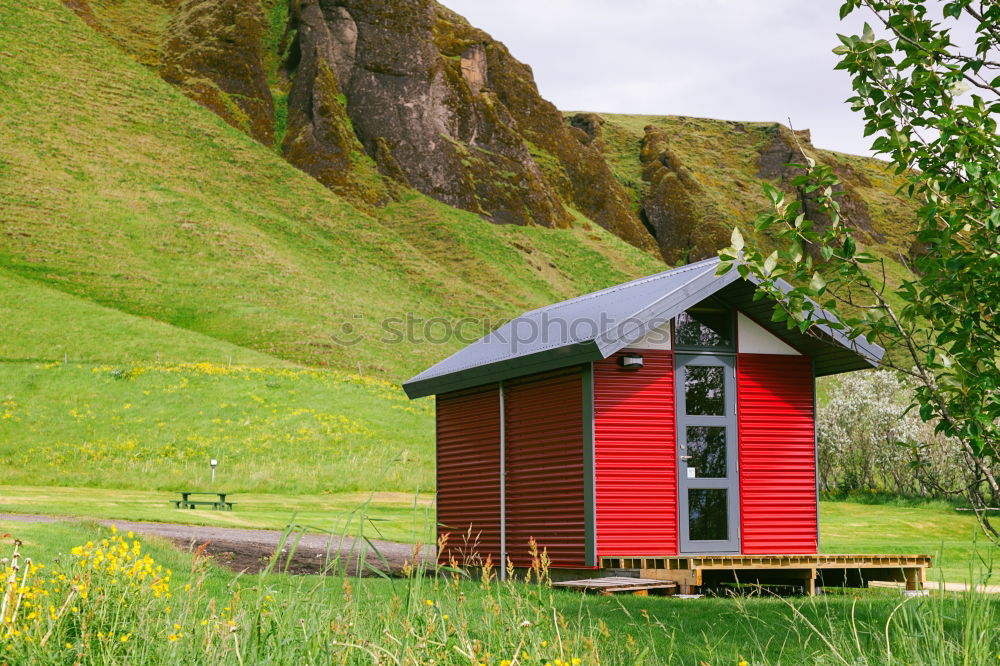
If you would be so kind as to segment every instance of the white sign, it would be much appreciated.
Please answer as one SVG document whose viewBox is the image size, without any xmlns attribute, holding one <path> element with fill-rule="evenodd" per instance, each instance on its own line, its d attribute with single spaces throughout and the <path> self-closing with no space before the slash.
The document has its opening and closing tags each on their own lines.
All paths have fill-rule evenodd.
<svg viewBox="0 0 1000 666">
<path fill-rule="evenodd" d="M 696 468 L 688 467 L 687 470 L 687 478 L 692 479 L 696 478 Z"/>
</svg>

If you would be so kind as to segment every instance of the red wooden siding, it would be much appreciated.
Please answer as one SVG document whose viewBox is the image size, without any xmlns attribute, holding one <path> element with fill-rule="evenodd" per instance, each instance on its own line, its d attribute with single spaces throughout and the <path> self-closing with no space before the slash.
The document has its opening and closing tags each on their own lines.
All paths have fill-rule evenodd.
<svg viewBox="0 0 1000 666">
<path fill-rule="evenodd" d="M 769 554 L 816 553 L 817 547 L 816 463 L 814 441 L 813 381 L 811 361 L 808 357 L 760 354 L 739 354 L 737 358 L 737 381 L 741 499 L 742 552 L 746 554 Z"/>
<path fill-rule="evenodd" d="M 453 557 L 461 563 L 478 564 L 491 554 L 495 563 L 500 563 L 500 408 L 498 387 L 494 384 L 476 389 L 440 395 L 437 399 L 437 511 L 438 535 L 449 533 L 447 548 L 439 555 L 441 563 L 446 563 Z"/>
<path fill-rule="evenodd" d="M 545 548 L 554 566 L 581 567 L 585 565 L 585 532 L 584 525 L 582 373 L 578 366 L 570 369 L 504 383 L 506 451 L 506 544 L 508 555 L 516 566 L 530 566 L 529 539 L 534 536 L 540 549 Z"/>
<path fill-rule="evenodd" d="M 677 554 L 676 444 L 673 353 L 668 350 L 643 350 L 639 351 L 644 359 L 644 367 L 638 370 L 622 370 L 617 365 L 617 355 L 594 364 L 594 409 L 596 532 L 598 556 L 661 556 Z"/>
</svg>

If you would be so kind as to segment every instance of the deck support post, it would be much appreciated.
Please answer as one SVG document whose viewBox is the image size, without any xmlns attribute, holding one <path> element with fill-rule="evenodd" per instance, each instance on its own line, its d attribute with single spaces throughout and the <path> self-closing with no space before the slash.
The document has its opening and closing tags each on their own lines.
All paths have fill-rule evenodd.
<svg viewBox="0 0 1000 666">
<path fill-rule="evenodd" d="M 817 572 L 816 568 L 808 569 L 809 575 L 805 578 L 804 585 L 804 591 L 807 596 L 815 596 L 816 592 L 816 584 Z"/>
<path fill-rule="evenodd" d="M 908 568 L 904 569 L 905 583 L 905 589 L 912 591 L 920 590 L 924 588 L 926 573 L 926 569 L 922 567 L 916 567 L 914 568 Z"/>
</svg>

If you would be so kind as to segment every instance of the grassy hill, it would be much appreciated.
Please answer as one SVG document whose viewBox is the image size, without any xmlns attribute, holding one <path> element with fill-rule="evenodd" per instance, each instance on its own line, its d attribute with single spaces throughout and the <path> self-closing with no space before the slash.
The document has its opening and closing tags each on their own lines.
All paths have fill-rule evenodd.
<svg viewBox="0 0 1000 666">
<path fill-rule="evenodd" d="M 381 490 L 430 489 L 433 485 L 432 401 L 411 404 L 397 388 L 384 380 L 360 377 L 339 371 L 212 364 L 52 364 L 0 364 L 5 396 L 0 396 L 0 455 L 6 464 L 0 470 L 0 483 L 32 485 L 101 486 L 156 490 L 182 489 L 207 481 L 208 459 L 221 459 L 220 479 L 231 492 L 267 491 L 304 494 Z"/>
<path fill-rule="evenodd" d="M 604 152 L 616 176 L 631 192 L 637 206 L 649 187 L 642 174 L 641 148 L 647 126 L 662 131 L 669 135 L 671 149 L 702 187 L 703 205 L 711 214 L 705 217 L 710 221 L 725 221 L 724 229 L 728 234 L 733 223 L 749 225 L 761 211 L 769 209 L 769 203 L 762 190 L 761 182 L 772 179 L 760 175 L 759 160 L 769 144 L 781 138 L 783 128 L 776 123 L 727 121 L 695 117 L 610 114 L 601 114 Z M 829 163 L 851 189 L 857 191 L 867 207 L 871 225 L 861 234 L 871 244 L 891 256 L 898 252 L 908 253 L 912 239 L 908 234 L 916 205 L 894 193 L 905 182 L 880 160 L 819 149 L 805 143 L 802 147 L 820 163 Z"/>
<path fill-rule="evenodd" d="M 428 524 L 421 508 L 420 525 L 414 525 L 414 491 L 433 487 L 433 401 L 411 402 L 388 380 L 330 368 L 308 368 L 194 332 L 99 305 L 23 277 L 0 273 L 0 314 L 4 330 L 0 346 L 0 510 L 177 521 L 248 527 L 282 527 L 295 512 L 302 523 L 326 526 L 353 515 L 369 499 L 368 513 L 386 536 L 405 540 Z M 211 511 L 179 512 L 169 508 L 173 490 L 209 488 L 209 458 L 219 459 L 217 487 L 235 493 L 240 510 L 230 514 Z"/>
<path fill-rule="evenodd" d="M 466 337 L 521 311 L 661 269 L 663 264 L 584 220 L 565 230 L 497 226 L 412 192 L 374 213 L 358 210 L 186 97 L 113 46 L 55 0 L 25 4 L 0 0 L 0 285 L 0 483 L 7 484 L 5 509 L 31 510 L 32 486 L 58 486 L 168 491 L 205 484 L 208 457 L 220 458 L 220 482 L 252 504 L 251 491 L 287 494 L 286 501 L 267 505 L 258 512 L 273 522 L 305 504 L 291 495 L 323 497 L 313 516 L 349 510 L 375 489 L 381 507 L 412 504 L 412 491 L 432 487 L 432 402 L 409 403 L 393 383 L 445 356 L 461 344 L 441 322 L 472 316 Z M 47 511 L 77 512 L 76 500 L 54 491 L 42 503 Z M 417 322 L 408 340 L 382 328 L 387 317 Z M 166 507 L 163 492 L 148 501 Z"/>
<path fill-rule="evenodd" d="M 126 364 L 136 362 L 151 363 L 158 360 L 167 363 L 178 363 L 195 361 L 267 367 L 291 367 L 289 362 L 227 342 L 165 323 L 147 316 L 132 315 L 67 293 L 38 281 L 0 270 L 0 311 L 3 321 L 3 334 L 0 338 L 0 358 L 5 366 L 20 363 L 87 362 Z"/>
<path fill-rule="evenodd" d="M 492 320 L 658 269 L 662 264 L 583 220 L 570 230 L 497 226 L 414 193 L 372 215 L 359 211 L 181 94 L 97 34 L 55 0 L 26 5 L 7 0 L 0 3 L 4 47 L 0 53 L 0 202 L 3 218 L 0 270 L 126 313 L 146 317 L 278 357 L 316 365 L 338 365 L 400 378 L 453 351 L 455 340 L 442 346 L 381 344 L 381 321 L 389 317 L 488 317 Z M 348 321 L 364 338 L 352 348 L 339 347 L 332 339 Z M 47 355 L 22 350 L 19 357 Z"/>
<path fill-rule="evenodd" d="M 788 162 L 802 162 L 802 153 L 832 168 L 841 181 L 841 207 L 860 244 L 885 259 L 890 283 L 909 273 L 904 264 L 911 251 L 911 230 L 917 204 L 895 193 L 906 181 L 880 160 L 819 149 L 810 144 L 808 131 L 793 133 L 777 123 L 739 122 L 680 116 L 600 114 L 598 139 L 613 173 L 631 195 L 634 208 L 654 227 L 656 210 L 666 208 L 675 234 L 687 238 L 692 250 L 710 251 L 727 244 L 733 226 L 740 226 L 765 247 L 771 240 L 749 231 L 756 216 L 771 207 L 761 188 L 765 181 L 790 191 Z M 665 185 L 662 175 L 679 176 Z M 593 117 L 593 114 L 566 114 L 570 117 Z M 680 247 L 672 256 L 684 257 Z"/>
</svg>

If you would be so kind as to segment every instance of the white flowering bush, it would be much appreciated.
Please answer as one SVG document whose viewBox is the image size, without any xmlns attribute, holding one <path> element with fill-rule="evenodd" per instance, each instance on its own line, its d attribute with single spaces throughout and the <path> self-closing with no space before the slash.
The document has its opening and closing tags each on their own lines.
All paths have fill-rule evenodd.
<svg viewBox="0 0 1000 666">
<path fill-rule="evenodd" d="M 912 389 L 898 373 L 887 370 L 844 375 L 830 394 L 829 402 L 818 411 L 819 468 L 820 484 L 823 491 L 836 493 L 885 492 L 906 496 L 947 497 L 967 483 L 967 468 L 958 457 L 959 448 L 934 431 L 935 423 L 923 422 L 915 409 L 908 409 L 913 400 Z"/>
</svg>

